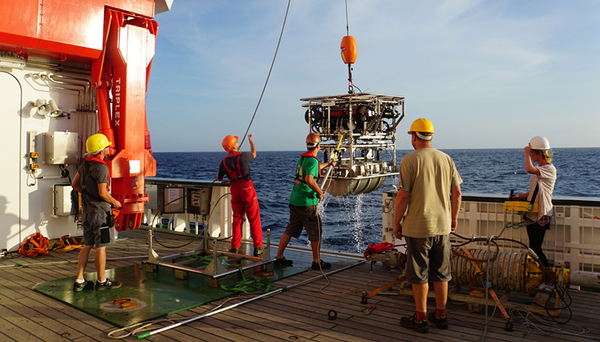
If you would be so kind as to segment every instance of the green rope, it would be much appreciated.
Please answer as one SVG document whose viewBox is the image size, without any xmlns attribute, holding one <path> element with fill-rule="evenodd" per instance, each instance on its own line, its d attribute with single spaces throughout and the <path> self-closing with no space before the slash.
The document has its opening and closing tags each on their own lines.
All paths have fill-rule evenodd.
<svg viewBox="0 0 600 342">
<path fill-rule="evenodd" d="M 242 280 L 236 283 L 229 285 L 221 285 L 220 288 L 224 290 L 239 293 L 248 293 L 256 291 L 260 289 L 265 288 L 265 293 L 272 291 L 277 288 L 271 284 L 269 279 L 265 277 L 253 278 L 247 279 L 244 275 L 243 270 L 240 265 L 238 268 L 242 277 Z"/>
</svg>

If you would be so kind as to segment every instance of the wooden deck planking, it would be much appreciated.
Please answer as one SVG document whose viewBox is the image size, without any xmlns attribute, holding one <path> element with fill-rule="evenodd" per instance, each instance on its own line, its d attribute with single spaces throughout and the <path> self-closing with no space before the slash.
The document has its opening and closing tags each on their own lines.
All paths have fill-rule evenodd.
<svg viewBox="0 0 600 342">
<path fill-rule="evenodd" d="M 280 341 L 284 340 L 333 342 L 338 341 L 411 341 L 420 340 L 443 341 L 480 341 L 484 330 L 485 314 L 468 312 L 464 304 L 448 303 L 450 330 L 440 330 L 430 323 L 429 334 L 420 334 L 399 326 L 399 318 L 414 313 L 414 304 L 412 297 L 404 295 L 397 296 L 379 295 L 369 299 L 369 304 L 360 304 L 362 291 L 370 291 L 396 279 L 399 273 L 379 264 L 374 266 L 374 273 L 369 273 L 370 265 L 364 264 L 329 276 L 331 284 L 324 289 L 325 293 L 336 294 L 355 288 L 355 292 L 333 297 L 319 292 L 327 282 L 322 279 L 238 307 L 234 309 L 192 322 L 150 337 L 148 341 Z M 33 341 L 115 341 L 106 336 L 115 326 L 31 290 L 36 283 L 75 275 L 77 252 L 51 253 L 47 256 L 36 257 L 0 258 L 0 266 L 19 264 L 32 266 L 0 268 L 0 340 Z M 489 323 L 485 341 L 569 341 L 578 342 L 600 339 L 600 330 L 597 326 L 596 308 L 600 306 L 600 294 L 572 291 L 573 322 L 592 330 L 584 336 L 573 336 L 557 333 L 548 335 L 535 331 L 526 335 L 517 331 L 507 333 L 504 329 L 506 321 L 497 311 Z M 116 245 L 107 248 L 107 257 L 122 259 L 107 261 L 107 269 L 137 264 L 143 260 L 126 257 L 147 255 L 146 230 L 121 232 Z M 155 233 L 157 239 L 167 246 L 179 246 L 174 250 L 155 243 L 153 248 L 161 256 L 192 250 L 200 245 L 200 238 L 185 246 L 180 246 L 196 237 L 182 234 L 171 234 L 157 229 Z M 218 306 L 223 300 L 167 317 L 180 320 L 199 316 Z M 276 287 L 289 286 L 320 275 L 319 271 L 309 271 L 275 283 Z M 371 315 L 364 315 L 361 310 L 372 305 L 378 306 Z M 337 320 L 328 320 L 329 309 L 337 312 Z M 39 263 L 70 261 L 74 262 L 42 266 Z M 515 299 L 527 301 L 527 294 L 518 294 Z M 246 299 L 245 297 L 226 302 L 225 306 Z M 86 271 L 92 272 L 95 266 L 91 260 Z M 431 311 L 436 305 L 431 298 L 428 303 Z M 335 269 L 340 267 L 339 262 L 332 260 Z M 137 338 L 129 337 L 124 339 L 132 341 Z M 153 330 L 161 326 L 155 325 Z"/>
</svg>

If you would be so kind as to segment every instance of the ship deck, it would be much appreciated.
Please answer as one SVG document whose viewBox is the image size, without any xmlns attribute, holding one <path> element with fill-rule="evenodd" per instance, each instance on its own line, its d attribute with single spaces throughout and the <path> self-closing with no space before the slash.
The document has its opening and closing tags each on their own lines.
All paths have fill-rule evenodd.
<svg viewBox="0 0 600 342">
<path fill-rule="evenodd" d="M 489 322 L 486 327 L 485 309 L 475 313 L 468 310 L 466 303 L 453 301 L 448 304 L 449 330 L 441 330 L 430 324 L 429 333 L 420 334 L 399 326 L 399 318 L 414 313 L 414 304 L 411 296 L 390 293 L 374 296 L 365 304 L 361 303 L 362 292 L 373 290 L 397 279 L 400 272 L 379 264 L 373 265 L 362 263 L 328 276 L 329 282 L 322 278 L 295 286 L 304 281 L 318 277 L 322 272 L 310 270 L 274 283 L 277 288 L 288 286 L 288 290 L 152 335 L 145 339 L 152 341 L 414 341 L 420 340 L 443 341 L 481 341 L 484 335 L 486 341 L 579 341 L 600 340 L 597 309 L 600 305 L 600 293 L 570 290 L 572 315 L 568 324 L 554 324 L 546 317 L 543 325 L 532 316 L 526 322 L 514 311 L 514 331 L 505 331 L 506 321 L 492 305 L 488 309 Z M 55 253 L 33 258 L 18 255 L 0 258 L 0 341 L 109 341 L 108 333 L 119 328 L 114 325 L 33 290 L 37 283 L 75 276 L 77 252 L 72 251 L 67 253 Z M 107 248 L 107 269 L 136 265 L 147 259 L 147 229 L 121 232 L 116 244 Z M 223 303 L 225 307 L 250 298 L 244 296 L 225 302 L 220 300 L 165 317 L 174 321 L 180 321 L 206 314 Z M 197 236 L 182 233 L 174 234 L 155 229 L 155 235 L 170 239 L 170 245 L 181 245 Z M 332 261 L 333 270 L 356 264 L 356 260 L 323 256 L 323 260 Z M 160 256 L 191 250 L 190 245 L 173 250 L 155 244 L 154 249 Z M 528 294 L 512 294 L 510 301 L 525 304 L 533 300 Z M 306 255 L 304 261 L 297 260 L 294 266 L 308 266 L 310 257 Z M 363 309 L 373 305 L 377 308 L 368 315 L 363 314 Z M 563 310 L 558 320 L 565 321 L 569 316 L 568 310 Z M 436 305 L 431 297 L 428 303 L 431 311 Z M 87 272 L 94 271 L 93 262 L 89 262 Z M 156 330 L 167 324 L 155 324 L 151 329 Z M 329 319 L 333 311 L 337 314 L 334 320 Z M 130 336 L 123 339 L 132 341 L 138 339 Z M 297 258 L 299 253 L 289 253 Z"/>
</svg>

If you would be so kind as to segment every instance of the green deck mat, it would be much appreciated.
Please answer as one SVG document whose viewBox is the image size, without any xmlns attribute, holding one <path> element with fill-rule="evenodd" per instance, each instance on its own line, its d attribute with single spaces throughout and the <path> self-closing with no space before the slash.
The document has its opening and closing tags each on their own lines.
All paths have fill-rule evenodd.
<svg viewBox="0 0 600 342">
<path fill-rule="evenodd" d="M 74 292 L 72 288 L 76 276 L 39 283 L 34 286 L 34 290 L 79 309 L 89 314 L 111 323 L 119 327 L 125 327 L 143 321 L 155 319 L 203 305 L 230 296 L 236 295 L 236 293 L 208 286 L 208 277 L 201 274 L 190 273 L 189 279 L 185 280 L 176 279 L 172 268 L 160 266 L 158 272 L 146 272 L 144 264 L 139 264 L 105 271 L 106 276 L 111 279 L 119 281 L 123 284 L 121 288 L 101 291 L 89 290 Z M 306 271 L 306 268 L 284 267 L 274 266 L 274 276 L 269 278 L 271 282 L 286 278 Z M 123 309 L 111 304 L 115 299 L 129 298 L 141 306 L 135 308 Z M 96 282 L 96 272 L 85 274 L 86 280 Z"/>
</svg>

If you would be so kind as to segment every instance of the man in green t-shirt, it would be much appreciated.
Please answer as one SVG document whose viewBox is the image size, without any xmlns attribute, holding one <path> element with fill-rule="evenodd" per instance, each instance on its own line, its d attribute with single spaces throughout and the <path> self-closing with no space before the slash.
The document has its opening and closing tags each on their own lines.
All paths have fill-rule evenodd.
<svg viewBox="0 0 600 342">
<path fill-rule="evenodd" d="M 306 231 L 310 242 L 313 255 L 313 261 L 311 266 L 312 270 L 327 269 L 331 268 L 331 264 L 321 260 L 319 254 L 322 231 L 321 220 L 319 216 L 317 206 L 319 199 L 323 198 L 324 194 L 318 184 L 320 177 L 322 168 L 334 164 L 333 160 L 325 163 L 319 163 L 317 156 L 321 139 L 318 133 L 310 133 L 306 139 L 307 152 L 301 154 L 297 164 L 295 182 L 289 201 L 290 213 L 290 219 L 288 224 L 286 230 L 281 237 L 276 258 L 275 265 L 291 266 L 294 262 L 285 258 L 283 254 L 292 237 L 298 238 L 300 236 L 303 226 Z"/>
</svg>

